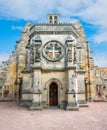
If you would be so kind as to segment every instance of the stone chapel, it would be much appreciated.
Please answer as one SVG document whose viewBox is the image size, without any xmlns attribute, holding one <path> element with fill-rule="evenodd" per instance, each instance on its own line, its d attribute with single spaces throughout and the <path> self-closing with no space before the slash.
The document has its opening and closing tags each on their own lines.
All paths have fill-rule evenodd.
<svg viewBox="0 0 107 130">
<path fill-rule="evenodd" d="M 22 95 L 22 97 L 21 101 L 23 105 L 32 104 L 28 107 L 31 109 L 42 109 L 43 107 L 58 106 L 61 108 L 66 106 L 66 109 L 79 109 L 79 106 L 87 106 L 85 98 L 85 81 L 84 83 L 85 71 L 81 65 L 81 45 L 79 41 L 80 40 L 78 34 L 77 30 L 75 28 L 72 24 L 60 24 L 59 17 L 60 16 L 55 14 L 51 14 L 49 15 L 48 16 L 48 22 L 47 24 L 39 25 L 35 24 L 30 28 L 29 37 L 29 41 L 26 47 L 26 65 L 24 70 L 23 71 Z"/>
<path fill-rule="evenodd" d="M 63 108 L 67 110 L 79 110 L 79 107 L 83 107 L 88 106 L 86 100 L 96 100 L 99 98 L 96 94 L 96 86 L 101 83 L 100 79 L 97 74 L 97 69 L 99 70 L 94 64 L 94 59 L 93 61 L 92 52 L 89 43 L 86 39 L 82 25 L 79 23 L 70 24 L 72 23 L 61 23 L 59 14 L 49 14 L 48 16 L 47 23 L 43 23 L 33 24 L 28 23 L 23 30 L 20 40 L 16 42 L 15 50 L 12 54 L 7 62 L 3 62 L 0 72 L 2 72 L 0 80 L 1 92 L 1 100 L 18 100 L 20 105 L 27 107 L 32 110 L 41 110 L 45 108 L 56 107 Z M 104 97 L 102 93 L 101 99 L 105 99 L 107 82 L 106 78 L 107 74 L 105 69 L 103 75 L 104 82 L 105 87 L 101 91 L 105 90 Z"/>
</svg>

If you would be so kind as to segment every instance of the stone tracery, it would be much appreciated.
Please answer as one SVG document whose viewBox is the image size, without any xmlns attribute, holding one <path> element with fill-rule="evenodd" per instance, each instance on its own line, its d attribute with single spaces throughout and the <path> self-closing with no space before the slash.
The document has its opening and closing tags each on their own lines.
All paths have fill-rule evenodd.
<svg viewBox="0 0 107 130">
<path fill-rule="evenodd" d="M 52 61 L 56 61 L 60 60 L 63 56 L 64 51 L 63 53 L 64 50 L 63 47 L 59 42 L 55 41 L 51 41 L 46 44 L 45 45 L 43 49 L 43 55 L 47 60 Z"/>
</svg>

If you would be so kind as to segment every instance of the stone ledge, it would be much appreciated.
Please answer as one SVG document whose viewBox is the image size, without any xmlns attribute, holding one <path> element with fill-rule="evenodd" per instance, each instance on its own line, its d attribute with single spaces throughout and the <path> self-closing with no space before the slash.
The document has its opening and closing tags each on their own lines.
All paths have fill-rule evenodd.
<svg viewBox="0 0 107 130">
<path fill-rule="evenodd" d="M 22 90 L 21 94 L 32 94 L 32 90 L 30 89 L 26 90 Z"/>
<path fill-rule="evenodd" d="M 89 105 L 87 104 L 79 104 L 79 107 L 89 107 Z"/>
<path fill-rule="evenodd" d="M 74 72 L 78 73 L 85 73 L 87 72 L 83 69 L 79 69 Z"/>
<path fill-rule="evenodd" d="M 42 70 L 41 65 L 38 65 L 34 64 L 32 68 L 33 68 L 33 70 L 37 69 Z"/>
<path fill-rule="evenodd" d="M 33 103 L 32 104 L 29 108 L 31 110 L 42 110 L 43 108 L 41 104 L 42 103 L 36 102 L 38 103 L 35 102 Z"/>
<path fill-rule="evenodd" d="M 32 94 L 42 94 L 42 90 L 38 89 L 36 89 L 32 91 Z"/>
<path fill-rule="evenodd" d="M 66 94 L 78 94 L 76 92 L 68 91 L 67 90 Z"/>
<path fill-rule="evenodd" d="M 71 107 L 72 106 L 68 106 L 67 105 L 66 110 L 77 111 L 79 111 L 79 106 Z"/>
<path fill-rule="evenodd" d="M 54 68 L 56 67 L 51 68 L 47 67 L 49 68 L 42 68 L 42 72 L 43 71 L 47 72 L 45 71 L 50 72 L 50 71 L 52 72 L 59 71 L 57 72 L 61 71 L 62 72 L 66 70 L 66 68 L 64 67 L 58 68 Z"/>
<path fill-rule="evenodd" d="M 77 103 L 71 102 L 72 103 L 68 103 L 66 109 L 66 110 L 77 111 L 79 110 L 79 105 Z"/>
<path fill-rule="evenodd" d="M 32 73 L 33 71 L 34 70 L 30 67 L 25 67 L 23 71 L 21 72 L 24 73 Z"/>
<path fill-rule="evenodd" d="M 89 106 L 85 100 L 78 100 L 79 107 L 89 107 Z"/>
<path fill-rule="evenodd" d="M 107 102 L 107 98 L 106 100 L 104 99 L 100 100 L 98 99 L 94 99 L 91 101 L 96 102 Z"/>
<path fill-rule="evenodd" d="M 67 70 L 71 69 L 75 70 L 76 68 L 76 66 L 72 64 L 68 63 L 66 69 L 69 69 Z"/>
<path fill-rule="evenodd" d="M 83 91 L 75 92 L 71 91 L 67 91 L 66 94 L 85 94 L 85 92 Z"/>
<path fill-rule="evenodd" d="M 78 90 L 77 94 L 85 94 L 85 91 L 83 90 Z"/>
</svg>

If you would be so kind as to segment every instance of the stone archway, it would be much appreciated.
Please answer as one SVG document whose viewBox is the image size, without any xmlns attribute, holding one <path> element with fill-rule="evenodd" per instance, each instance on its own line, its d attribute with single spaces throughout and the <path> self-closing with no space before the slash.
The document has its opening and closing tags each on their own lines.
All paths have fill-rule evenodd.
<svg viewBox="0 0 107 130">
<path fill-rule="evenodd" d="M 52 106 L 58 106 L 58 87 L 56 83 L 54 82 L 50 84 L 49 89 L 49 105 Z"/>
<path fill-rule="evenodd" d="M 51 84 L 52 86 L 56 84 L 57 86 L 57 93 L 58 91 L 57 100 L 57 105 L 58 107 L 61 101 L 61 94 L 63 89 L 63 85 L 59 79 L 53 78 L 51 79 L 49 79 L 46 83 L 44 89 L 45 90 L 46 90 L 47 99 L 47 103 L 50 107 L 50 94 L 49 96 L 50 93 L 49 91 L 50 89 Z"/>
</svg>

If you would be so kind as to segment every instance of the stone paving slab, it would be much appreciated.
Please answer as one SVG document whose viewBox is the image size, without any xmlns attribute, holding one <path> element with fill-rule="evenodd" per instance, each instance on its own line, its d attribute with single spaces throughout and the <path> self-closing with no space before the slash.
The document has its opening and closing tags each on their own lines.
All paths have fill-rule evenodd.
<svg viewBox="0 0 107 130">
<path fill-rule="evenodd" d="M 19 107 L 16 102 L 0 102 L 0 130 L 107 130 L 107 102 L 91 103 L 89 103 L 89 107 L 82 108 L 81 107 L 79 111 L 68 111 L 57 109 L 46 109 L 42 111 L 31 111 L 26 108 Z"/>
</svg>

